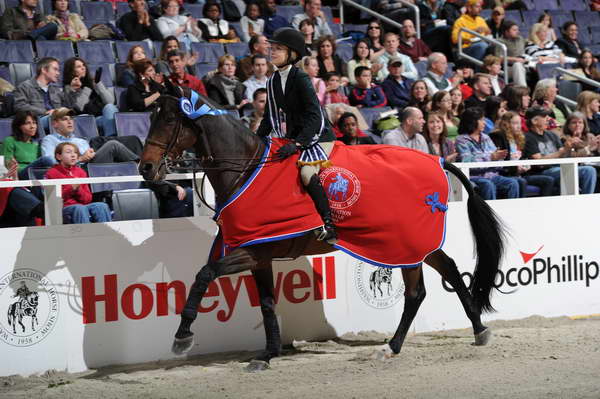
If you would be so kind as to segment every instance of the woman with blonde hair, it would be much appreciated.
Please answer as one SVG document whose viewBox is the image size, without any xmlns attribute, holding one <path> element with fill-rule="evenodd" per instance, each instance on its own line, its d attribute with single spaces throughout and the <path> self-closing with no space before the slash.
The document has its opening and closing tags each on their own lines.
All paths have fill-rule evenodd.
<svg viewBox="0 0 600 399">
<path fill-rule="evenodd" d="M 306 56 L 303 57 L 299 66 L 310 78 L 320 103 L 323 103 L 326 92 L 326 86 L 324 81 L 319 77 L 319 73 L 320 67 L 316 57 L 314 56 Z"/>
<path fill-rule="evenodd" d="M 525 48 L 525 54 L 533 59 L 537 62 L 544 63 L 559 63 L 563 64 L 565 62 L 563 53 L 553 40 L 548 40 L 548 29 L 543 23 L 537 23 L 532 26 L 528 42 Z"/>
<path fill-rule="evenodd" d="M 582 91 L 577 97 L 577 105 L 576 109 L 585 115 L 590 132 L 596 136 L 600 135 L 600 94 L 590 91 Z"/>
<path fill-rule="evenodd" d="M 206 86 L 208 97 L 225 109 L 232 110 L 240 110 L 250 101 L 245 97 L 246 88 L 238 79 L 235 75 L 236 69 L 236 60 L 232 55 L 226 54 L 218 58 L 218 73 L 213 76 L 208 82 Z"/>
</svg>

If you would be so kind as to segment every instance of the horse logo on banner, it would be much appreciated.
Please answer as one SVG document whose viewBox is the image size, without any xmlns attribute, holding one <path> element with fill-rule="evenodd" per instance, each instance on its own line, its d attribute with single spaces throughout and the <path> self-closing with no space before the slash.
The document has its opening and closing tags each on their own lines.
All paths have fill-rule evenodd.
<svg viewBox="0 0 600 399">
<path fill-rule="evenodd" d="M 343 177 L 340 173 L 337 173 L 334 182 L 329 186 L 328 193 L 328 197 L 332 200 L 340 202 L 345 200 L 348 188 L 348 180 Z"/>
</svg>

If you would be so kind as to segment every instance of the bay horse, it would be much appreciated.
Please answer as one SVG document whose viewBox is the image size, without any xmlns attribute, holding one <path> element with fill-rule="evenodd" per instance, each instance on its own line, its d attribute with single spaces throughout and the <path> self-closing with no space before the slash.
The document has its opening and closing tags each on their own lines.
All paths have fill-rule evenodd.
<svg viewBox="0 0 600 399">
<path fill-rule="evenodd" d="M 194 149 L 201 166 L 214 189 L 217 204 L 222 204 L 243 185 L 257 166 L 258 154 L 263 154 L 265 143 L 233 116 L 213 112 L 191 121 L 180 108 L 179 99 L 191 97 L 190 89 L 173 86 L 166 80 L 167 90 L 162 94 L 152 115 L 150 128 L 139 165 L 140 174 L 148 181 L 159 181 L 163 179 L 171 162 L 180 158 L 185 149 Z M 250 362 L 249 370 L 254 371 L 269 368 L 269 360 L 281 354 L 281 339 L 275 308 L 272 260 L 280 258 L 296 258 L 303 255 L 316 255 L 335 251 L 332 246 L 316 239 L 313 233 L 296 237 L 241 247 L 216 261 L 209 261 L 199 270 L 191 287 L 172 346 L 173 353 L 180 355 L 189 351 L 193 345 L 193 333 L 190 328 L 197 316 L 198 308 L 210 282 L 221 276 L 234 274 L 251 270 L 258 289 L 266 339 L 266 349 Z M 491 337 L 491 330 L 482 324 L 480 313 L 493 310 L 490 299 L 504 249 L 503 224 L 486 202 L 476 194 L 468 178 L 454 165 L 445 162 L 444 169 L 458 178 L 468 193 L 467 209 L 477 254 L 476 266 L 470 292 L 463 281 L 453 260 L 440 249 L 428 255 L 423 261 L 434 268 L 455 290 L 468 317 L 472 324 L 476 345 L 485 345 Z M 399 353 L 411 324 L 426 294 L 421 263 L 414 267 L 401 269 L 405 285 L 405 300 L 403 313 L 396 331 L 385 350 L 392 355 Z M 205 97 L 199 95 L 199 104 L 215 110 L 218 106 Z"/>
</svg>

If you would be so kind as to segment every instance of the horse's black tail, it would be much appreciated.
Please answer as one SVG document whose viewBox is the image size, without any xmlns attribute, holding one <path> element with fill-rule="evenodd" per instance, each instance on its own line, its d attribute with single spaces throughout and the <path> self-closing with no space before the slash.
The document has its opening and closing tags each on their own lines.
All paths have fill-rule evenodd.
<svg viewBox="0 0 600 399">
<path fill-rule="evenodd" d="M 477 259 L 471 289 L 472 296 L 479 311 L 491 312 L 495 310 L 489 302 L 504 251 L 504 243 L 505 239 L 504 226 L 501 220 L 489 205 L 475 192 L 469 179 L 463 174 L 461 170 L 452 164 L 445 162 L 443 168 L 458 178 L 466 190 L 469 196 L 467 203 L 468 214 L 476 249 Z"/>
</svg>

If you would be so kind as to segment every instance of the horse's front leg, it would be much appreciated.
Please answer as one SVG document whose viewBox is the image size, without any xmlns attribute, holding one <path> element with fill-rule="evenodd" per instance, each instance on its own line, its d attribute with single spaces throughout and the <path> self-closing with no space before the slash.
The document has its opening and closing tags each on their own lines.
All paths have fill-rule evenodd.
<svg viewBox="0 0 600 399">
<path fill-rule="evenodd" d="M 220 276 L 239 273 L 253 268 L 257 265 L 257 261 L 254 255 L 248 250 L 244 248 L 240 248 L 235 250 L 230 254 L 216 261 L 210 262 L 200 269 L 191 288 L 185 305 L 181 314 L 181 319 L 179 327 L 176 333 L 172 348 L 172 352 L 178 355 L 186 353 L 193 347 L 193 334 L 191 331 L 191 326 L 197 316 L 199 305 L 210 283 Z"/>
<path fill-rule="evenodd" d="M 18 318 L 18 322 L 21 327 L 23 331 L 24 334 L 25 332 L 25 325 L 23 323 L 23 317 L 20 315 Z"/>
<path fill-rule="evenodd" d="M 259 371 L 268 368 L 271 359 L 280 355 L 281 351 L 281 342 L 280 331 L 275 311 L 275 302 L 272 267 L 271 260 L 266 264 L 261 264 L 258 269 L 252 271 L 258 291 L 266 338 L 266 347 L 264 351 L 251 361 L 248 367 L 248 371 Z"/>
</svg>

